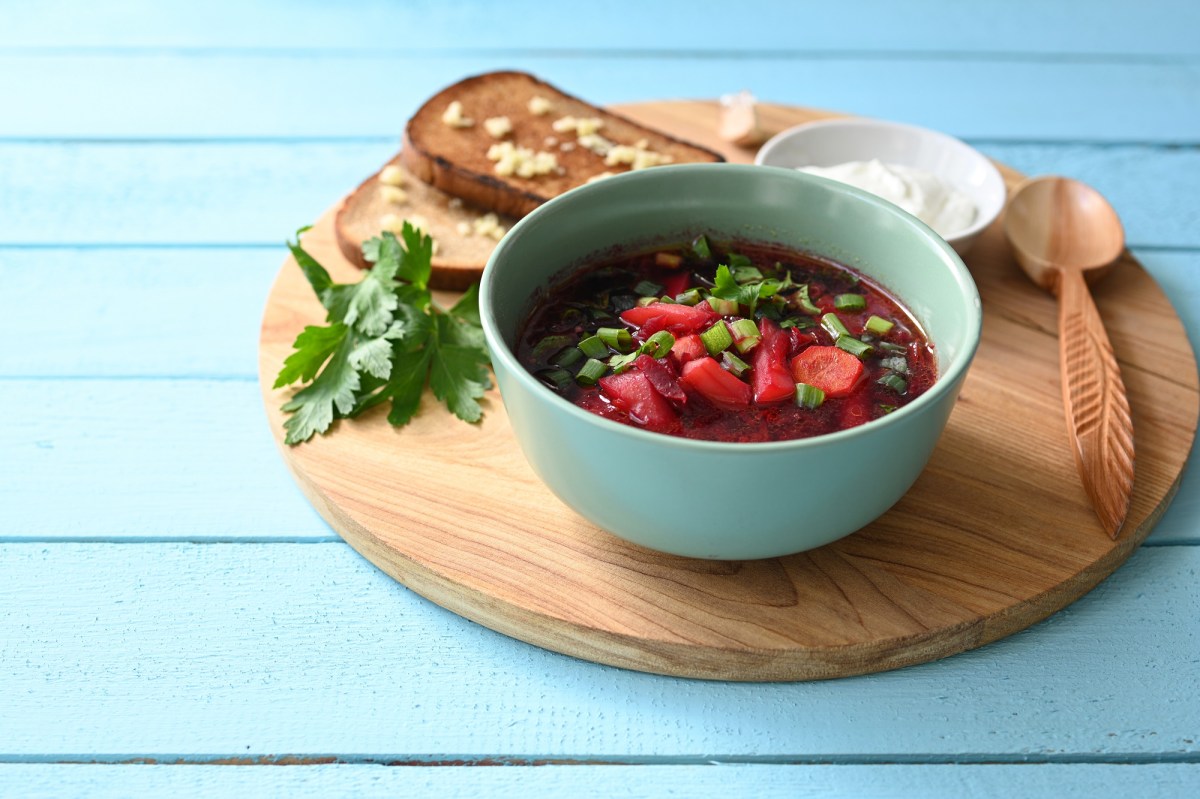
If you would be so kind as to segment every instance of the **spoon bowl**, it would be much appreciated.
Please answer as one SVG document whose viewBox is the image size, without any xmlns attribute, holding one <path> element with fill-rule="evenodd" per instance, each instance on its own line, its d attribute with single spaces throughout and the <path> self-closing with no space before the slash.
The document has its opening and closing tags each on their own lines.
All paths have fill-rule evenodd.
<svg viewBox="0 0 1200 799">
<path fill-rule="evenodd" d="M 1018 186 L 1009 202 L 1005 220 L 1005 230 L 1019 264 L 1033 281 L 1048 291 L 1055 292 L 1058 270 L 1071 269 L 1087 273 L 1085 277 L 1091 283 L 1105 275 L 1124 249 L 1124 231 L 1116 211 L 1098 191 L 1077 180 L 1054 176 L 1029 179 Z"/>
<path fill-rule="evenodd" d="M 1086 283 L 1105 275 L 1124 250 L 1124 233 L 1116 212 L 1100 193 L 1078 181 L 1061 177 L 1045 177 L 1028 180 L 1016 189 L 1005 216 L 1005 231 L 1020 266 L 1035 283 L 1059 297 L 1059 340 L 1063 398 L 1069 435 L 1081 481 L 1106 532 L 1115 540 L 1128 512 L 1134 476 L 1134 454 L 1132 420 L 1117 360 Z"/>
</svg>

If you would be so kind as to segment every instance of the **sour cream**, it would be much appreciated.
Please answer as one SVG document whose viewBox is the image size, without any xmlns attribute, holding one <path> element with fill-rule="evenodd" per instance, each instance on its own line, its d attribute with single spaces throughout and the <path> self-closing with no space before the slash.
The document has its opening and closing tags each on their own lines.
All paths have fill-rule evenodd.
<svg viewBox="0 0 1200 799">
<path fill-rule="evenodd" d="M 977 214 L 976 206 L 967 196 L 929 172 L 897 164 L 886 164 L 878 160 L 843 163 L 828 167 L 801 167 L 800 171 L 835 180 L 862 189 L 889 201 L 922 220 L 943 237 L 954 235 L 971 225 Z"/>
</svg>

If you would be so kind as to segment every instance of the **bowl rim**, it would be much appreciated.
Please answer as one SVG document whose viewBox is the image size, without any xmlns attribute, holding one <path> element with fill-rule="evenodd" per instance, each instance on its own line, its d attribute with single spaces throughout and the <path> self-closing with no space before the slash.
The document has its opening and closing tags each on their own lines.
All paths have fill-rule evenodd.
<svg viewBox="0 0 1200 799">
<path fill-rule="evenodd" d="M 755 165 L 798 170 L 802 167 L 766 162 L 770 155 L 784 143 L 812 131 L 843 127 L 851 127 L 884 131 L 901 131 L 925 137 L 938 142 L 942 145 L 965 153 L 980 164 L 992 179 L 987 182 L 994 185 L 996 191 L 985 193 L 982 197 L 991 207 L 985 207 L 977 202 L 976 220 L 970 225 L 945 238 L 949 241 L 961 241 L 977 235 L 998 218 L 1006 202 L 1007 191 L 1003 176 L 993 161 L 968 143 L 950 134 L 937 130 L 912 124 L 872 118 L 852 116 L 815 120 L 790 127 L 774 135 L 759 148 L 754 161 Z M 980 196 L 972 194 L 972 200 L 979 200 Z"/>
<path fill-rule="evenodd" d="M 943 238 L 914 216 L 875 195 L 841 183 L 789 169 L 745 164 L 718 163 L 670 165 L 623 173 L 569 190 L 551 199 L 517 222 L 495 248 L 485 267 L 479 289 L 480 319 L 494 366 L 497 359 L 517 380 L 582 422 L 647 443 L 703 452 L 728 453 L 764 453 L 816 449 L 857 438 L 896 425 L 936 403 L 962 379 L 976 354 L 982 335 L 982 304 L 975 281 L 959 255 Z M 821 190 L 845 195 L 898 218 L 942 254 L 966 303 L 968 329 L 964 331 L 966 345 L 926 392 L 888 415 L 851 428 L 810 437 L 764 442 L 732 442 L 687 438 L 642 429 L 593 414 L 552 391 L 522 365 L 501 334 L 492 301 L 497 264 L 525 231 L 548 213 L 561 213 L 577 203 L 603 196 L 627 184 L 665 179 L 661 175 L 690 174 L 698 170 L 721 171 L 751 179 L 753 175 L 767 173 L 781 179 L 812 183 Z"/>
</svg>

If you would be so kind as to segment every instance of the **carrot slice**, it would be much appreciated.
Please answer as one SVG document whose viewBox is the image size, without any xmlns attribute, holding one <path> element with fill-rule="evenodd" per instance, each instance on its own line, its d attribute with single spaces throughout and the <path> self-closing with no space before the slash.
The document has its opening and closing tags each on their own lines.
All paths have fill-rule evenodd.
<svg viewBox="0 0 1200 799">
<path fill-rule="evenodd" d="M 865 369 L 859 358 L 835 346 L 810 346 L 791 360 L 792 375 L 797 382 L 809 384 L 824 391 L 827 397 L 835 398 L 848 396 L 854 391 Z"/>
</svg>

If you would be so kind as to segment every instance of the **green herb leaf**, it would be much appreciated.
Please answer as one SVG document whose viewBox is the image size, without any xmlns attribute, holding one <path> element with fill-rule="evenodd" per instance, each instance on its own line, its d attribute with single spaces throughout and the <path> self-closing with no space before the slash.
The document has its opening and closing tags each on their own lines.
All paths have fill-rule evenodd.
<svg viewBox="0 0 1200 799">
<path fill-rule="evenodd" d="M 749 309 L 747 315 L 753 317 L 760 299 L 766 299 L 778 293 L 782 284 L 777 280 L 772 279 L 756 281 L 744 284 L 739 284 L 728 266 L 721 264 L 717 269 L 714 280 L 714 287 L 710 292 L 713 297 L 735 301 Z"/>
<path fill-rule="evenodd" d="M 412 323 L 406 328 L 404 336 L 393 339 L 391 346 L 391 370 L 386 381 L 378 383 L 362 394 L 351 416 L 356 416 L 368 409 L 390 399 L 394 405 L 388 417 L 392 424 L 401 425 L 407 423 L 418 407 L 428 374 L 429 357 L 432 350 L 426 347 L 433 324 L 432 317 L 422 314 L 412 316 Z"/>
<path fill-rule="evenodd" d="M 300 243 L 300 235 L 310 229 L 307 225 L 296 232 L 297 239 L 295 243 L 288 241 L 287 245 L 314 291 L 324 304 L 324 296 L 327 290 L 332 286 L 333 282 L 327 271 L 303 249 Z"/>
<path fill-rule="evenodd" d="M 478 400 L 492 384 L 487 369 L 489 358 L 480 322 L 477 287 L 473 287 L 448 311 L 436 306 L 427 285 L 431 272 L 432 240 L 406 223 L 399 239 L 389 231 L 364 243 L 363 252 L 373 266 L 354 284 L 335 284 L 322 266 L 297 242 L 287 244 L 327 311 L 329 326 L 307 326 L 294 342 L 294 352 L 286 359 L 274 386 L 311 381 L 284 404 L 287 444 L 297 444 L 327 431 L 335 418 L 355 416 L 390 399 L 392 405 L 388 420 L 395 425 L 406 425 L 417 411 L 426 385 L 456 416 L 467 421 L 479 421 L 483 412 Z"/>
<path fill-rule="evenodd" d="M 283 366 L 272 388 L 279 388 L 298 381 L 307 382 L 312 380 L 322 366 L 329 358 L 346 335 L 347 327 L 343 324 L 338 323 L 328 326 L 306 326 L 296 339 L 293 345 L 295 351 L 285 359 Z"/>
<path fill-rule="evenodd" d="M 468 422 L 478 421 L 482 415 L 482 409 L 477 401 L 491 385 L 486 368 L 488 361 L 485 353 L 469 339 L 473 337 L 461 328 L 468 326 L 446 315 L 441 315 L 436 318 L 436 345 L 433 349 L 430 367 L 430 387 L 436 397 L 444 402 L 457 417 Z"/>
<path fill-rule="evenodd" d="M 398 354 L 393 362 L 392 376 L 388 383 L 386 396 L 392 400 L 392 406 L 387 418 L 390 423 L 397 426 L 402 426 L 408 423 L 417 412 L 428 376 L 431 349 L 422 349 L 414 352 L 406 352 Z"/>
<path fill-rule="evenodd" d="M 385 336 L 361 341 L 351 352 L 348 359 L 349 366 L 356 371 L 365 372 L 375 377 L 386 380 L 390 377 L 391 368 L 392 344 Z"/>
<path fill-rule="evenodd" d="M 286 431 L 285 443 L 292 445 L 307 441 L 315 433 L 324 433 L 333 422 L 335 410 L 342 415 L 347 415 L 354 409 L 356 402 L 355 393 L 360 389 L 360 379 L 357 371 L 349 365 L 349 356 L 355 344 L 355 335 L 346 335 L 340 342 L 325 367 L 310 385 L 296 393 L 293 398 L 282 406 L 283 411 L 293 414 L 283 423 Z"/>
<path fill-rule="evenodd" d="M 407 256 L 403 259 L 399 273 L 399 277 L 423 289 L 427 287 L 431 271 L 433 244 L 432 238 L 405 222 L 402 231 Z"/>
<path fill-rule="evenodd" d="M 450 310 L 450 315 L 481 328 L 481 323 L 479 307 L 479 284 L 472 284 Z"/>
</svg>

